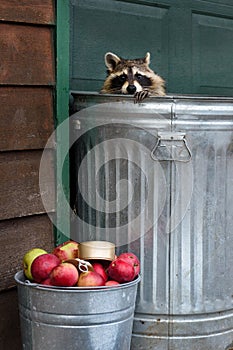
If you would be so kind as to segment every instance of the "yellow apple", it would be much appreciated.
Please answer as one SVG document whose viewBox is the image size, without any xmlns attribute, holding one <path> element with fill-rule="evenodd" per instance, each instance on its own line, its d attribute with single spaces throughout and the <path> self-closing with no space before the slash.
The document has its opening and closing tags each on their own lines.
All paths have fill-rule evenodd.
<svg viewBox="0 0 233 350">
<path fill-rule="evenodd" d="M 36 257 L 40 256 L 40 255 L 48 253 L 43 249 L 39 248 L 32 248 L 28 252 L 27 251 L 23 257 L 23 267 L 24 273 L 27 278 L 32 281 L 33 279 L 31 272 L 31 267 L 32 263 Z"/>
<path fill-rule="evenodd" d="M 65 241 L 67 242 L 62 243 L 55 248 L 53 248 L 55 249 L 51 252 L 55 255 L 63 262 L 66 260 L 73 259 L 77 258 L 79 250 L 78 251 L 79 243 L 72 240 Z"/>
</svg>

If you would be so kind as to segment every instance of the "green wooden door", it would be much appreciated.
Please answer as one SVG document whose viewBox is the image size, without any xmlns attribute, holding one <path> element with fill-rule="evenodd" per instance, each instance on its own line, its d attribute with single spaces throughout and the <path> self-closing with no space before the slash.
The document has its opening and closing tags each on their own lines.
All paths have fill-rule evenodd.
<svg viewBox="0 0 233 350">
<path fill-rule="evenodd" d="M 70 28 L 71 34 L 70 57 L 70 86 L 71 90 L 99 91 L 106 76 L 106 71 L 104 63 L 104 55 L 106 51 L 111 51 L 123 57 L 132 58 L 144 56 L 147 51 L 151 51 L 151 67 L 167 81 L 167 93 L 217 95 L 231 96 L 233 92 L 233 4 L 232 0 L 121 0 L 70 0 Z"/>
</svg>

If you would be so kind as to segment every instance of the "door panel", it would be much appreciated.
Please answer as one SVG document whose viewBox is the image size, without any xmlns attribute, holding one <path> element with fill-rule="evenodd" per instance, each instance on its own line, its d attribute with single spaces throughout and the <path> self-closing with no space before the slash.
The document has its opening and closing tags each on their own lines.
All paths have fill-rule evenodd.
<svg viewBox="0 0 233 350">
<path fill-rule="evenodd" d="M 106 76 L 106 69 L 104 63 L 104 55 L 107 51 L 111 51 L 123 57 L 129 58 L 142 57 L 147 51 L 151 52 L 151 67 L 166 80 L 167 92 L 172 93 L 219 95 L 232 96 L 233 90 L 231 75 L 233 65 L 232 61 L 233 51 L 233 2 L 228 0 L 221 1 L 215 0 L 210 1 L 176 0 L 127 0 L 123 1 L 111 0 L 71 0 L 70 5 L 71 24 L 70 69 L 70 86 L 71 90 L 99 91 Z"/>
<path fill-rule="evenodd" d="M 166 77 L 168 74 L 167 54 L 168 46 L 168 19 L 167 15 L 168 9 L 163 7 L 150 7 L 118 2 L 117 1 L 97 1 L 89 3 L 88 1 L 74 1 L 71 8 L 72 17 L 71 26 L 72 43 L 71 54 L 71 88 L 81 90 L 100 90 L 106 75 L 106 69 L 104 61 L 104 56 L 106 52 L 111 51 L 122 57 L 129 58 L 144 57 L 147 51 L 151 52 L 152 67 Z"/>
<path fill-rule="evenodd" d="M 225 18 L 218 18 L 205 14 L 201 14 L 193 13 L 192 19 L 193 35 L 192 47 L 193 57 L 193 80 L 194 92 L 224 95 L 233 95 L 233 85 L 232 74 L 226 74 L 228 70 L 229 73 L 233 71 L 233 62 L 232 58 L 233 54 L 233 19 Z"/>
</svg>

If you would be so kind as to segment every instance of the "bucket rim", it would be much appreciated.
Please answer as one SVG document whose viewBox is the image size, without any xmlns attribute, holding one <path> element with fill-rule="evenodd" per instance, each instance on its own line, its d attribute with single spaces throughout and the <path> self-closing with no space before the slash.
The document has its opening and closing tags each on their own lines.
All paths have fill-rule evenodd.
<svg viewBox="0 0 233 350">
<path fill-rule="evenodd" d="M 132 281 L 131 282 L 123 283 L 120 284 L 115 286 L 107 286 L 85 287 L 74 287 L 76 286 L 70 287 L 48 286 L 32 282 L 26 279 L 25 278 L 23 270 L 19 270 L 14 276 L 14 278 L 17 284 L 23 286 L 34 288 L 41 290 L 52 291 L 74 292 L 92 292 L 90 291 L 100 292 L 104 290 L 106 290 L 110 291 L 122 289 L 129 288 L 132 286 L 136 285 L 140 282 L 141 278 L 140 274 Z"/>
</svg>

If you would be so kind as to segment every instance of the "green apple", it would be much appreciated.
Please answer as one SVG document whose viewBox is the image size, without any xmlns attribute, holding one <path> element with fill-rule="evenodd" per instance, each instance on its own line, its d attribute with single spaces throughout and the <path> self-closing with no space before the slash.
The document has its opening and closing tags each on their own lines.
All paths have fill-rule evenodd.
<svg viewBox="0 0 233 350">
<path fill-rule="evenodd" d="M 32 263 L 36 257 L 40 256 L 40 255 L 48 253 L 44 249 L 38 248 L 32 248 L 26 253 L 25 254 L 23 258 L 23 267 L 24 273 L 27 278 L 32 281 L 33 279 L 31 272 L 31 267 Z"/>
</svg>

